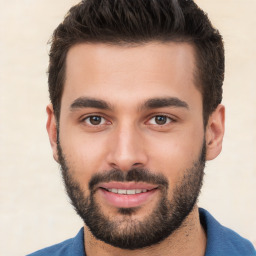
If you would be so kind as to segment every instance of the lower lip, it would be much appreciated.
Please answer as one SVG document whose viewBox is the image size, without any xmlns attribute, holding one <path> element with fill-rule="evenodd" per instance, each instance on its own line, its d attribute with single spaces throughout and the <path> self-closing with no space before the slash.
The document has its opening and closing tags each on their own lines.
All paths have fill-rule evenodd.
<svg viewBox="0 0 256 256">
<path fill-rule="evenodd" d="M 154 189 L 147 192 L 130 195 L 124 194 L 117 194 L 100 188 L 99 191 L 100 193 L 107 202 L 109 204 L 112 206 L 120 208 L 127 208 L 138 207 L 150 201 L 154 196 L 157 192 L 158 189 Z"/>
</svg>

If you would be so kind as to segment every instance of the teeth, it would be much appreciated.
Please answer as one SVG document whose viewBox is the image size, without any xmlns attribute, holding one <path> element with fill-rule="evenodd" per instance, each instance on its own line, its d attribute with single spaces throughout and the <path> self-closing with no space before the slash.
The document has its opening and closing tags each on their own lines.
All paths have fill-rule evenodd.
<svg viewBox="0 0 256 256">
<path fill-rule="evenodd" d="M 126 193 L 127 191 L 126 190 L 118 189 L 117 193 L 120 194 L 128 194 Z"/>
<path fill-rule="evenodd" d="M 134 190 L 126 190 L 126 194 L 127 194 L 131 195 L 136 193 L 136 191 Z"/>
<path fill-rule="evenodd" d="M 112 189 L 113 194 L 114 193 L 117 193 L 118 191 L 118 189 Z"/>
<path fill-rule="evenodd" d="M 128 190 L 118 189 L 112 188 L 114 189 L 106 189 L 110 192 L 118 194 L 124 194 L 131 195 L 136 194 L 148 192 L 147 191 L 146 189 L 134 189 Z"/>
</svg>

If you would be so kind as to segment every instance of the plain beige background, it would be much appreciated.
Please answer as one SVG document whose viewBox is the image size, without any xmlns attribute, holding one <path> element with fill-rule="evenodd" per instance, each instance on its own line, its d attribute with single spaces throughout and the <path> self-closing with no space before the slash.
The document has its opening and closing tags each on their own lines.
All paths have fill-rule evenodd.
<svg viewBox="0 0 256 256">
<path fill-rule="evenodd" d="M 0 231 L 0 255 L 11 256 L 22 255 L 74 236 L 82 225 L 81 220 L 76 215 L 69 203 L 63 187 L 57 164 L 53 161 L 45 127 L 46 119 L 45 107 L 48 102 L 47 81 L 48 49 L 47 42 L 54 28 L 60 23 L 68 9 L 79 1 L 71 0 L 0 0 Z M 256 241 L 256 111 L 256 10 L 256 0 L 197 0 L 198 4 L 208 13 L 213 23 L 223 33 L 226 49 L 226 77 L 224 85 L 224 103 L 226 107 L 226 132 L 222 154 L 215 160 L 207 164 L 205 181 L 199 204 L 207 209 L 223 224 L 235 230 L 252 241 Z"/>
</svg>

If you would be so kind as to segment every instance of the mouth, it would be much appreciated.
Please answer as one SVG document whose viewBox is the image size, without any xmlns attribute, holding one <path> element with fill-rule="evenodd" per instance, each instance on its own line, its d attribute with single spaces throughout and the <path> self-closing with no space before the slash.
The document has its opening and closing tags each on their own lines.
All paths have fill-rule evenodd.
<svg viewBox="0 0 256 256">
<path fill-rule="evenodd" d="M 114 194 L 127 195 L 132 195 L 136 194 L 145 193 L 151 190 L 143 189 L 131 189 L 127 190 L 123 189 L 118 189 L 114 188 L 110 189 L 101 188 L 104 189 L 109 192 L 116 193 Z"/>
<path fill-rule="evenodd" d="M 138 207 L 150 202 L 154 197 L 159 189 L 158 190 L 158 186 L 145 183 L 135 183 L 127 182 L 129 183 L 113 182 L 109 182 L 111 183 L 100 184 L 98 187 L 99 194 L 100 196 L 106 204 L 119 208 L 129 208 Z"/>
</svg>

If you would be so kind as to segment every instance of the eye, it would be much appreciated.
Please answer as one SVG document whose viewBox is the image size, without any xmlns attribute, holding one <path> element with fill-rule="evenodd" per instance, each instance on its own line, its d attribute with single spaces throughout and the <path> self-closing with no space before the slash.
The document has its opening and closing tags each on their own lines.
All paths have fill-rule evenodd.
<svg viewBox="0 0 256 256">
<path fill-rule="evenodd" d="M 163 115 L 159 115 L 155 116 L 149 120 L 149 123 L 155 125 L 164 125 L 169 123 L 173 121 L 170 117 Z"/>
<path fill-rule="evenodd" d="M 86 124 L 94 126 L 102 125 L 106 123 L 106 119 L 100 116 L 90 116 L 86 118 L 85 117 L 84 121 Z"/>
</svg>

